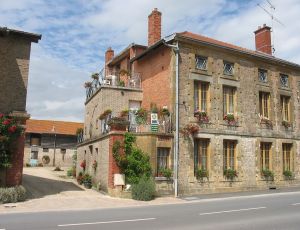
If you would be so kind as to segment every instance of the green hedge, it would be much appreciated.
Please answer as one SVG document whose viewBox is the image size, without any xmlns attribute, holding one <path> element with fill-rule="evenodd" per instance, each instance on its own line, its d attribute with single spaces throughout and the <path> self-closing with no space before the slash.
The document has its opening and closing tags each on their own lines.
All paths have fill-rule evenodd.
<svg viewBox="0 0 300 230">
<path fill-rule="evenodd" d="M 26 189 L 22 186 L 16 186 L 18 187 L 0 188 L 0 203 L 14 203 L 27 200 L 26 199 Z"/>
</svg>

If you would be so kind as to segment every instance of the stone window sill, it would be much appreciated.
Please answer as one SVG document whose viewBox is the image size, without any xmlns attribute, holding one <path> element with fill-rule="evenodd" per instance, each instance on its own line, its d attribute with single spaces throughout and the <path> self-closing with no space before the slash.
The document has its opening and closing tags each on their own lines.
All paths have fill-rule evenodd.
<svg viewBox="0 0 300 230">
<path fill-rule="evenodd" d="M 223 74 L 223 76 L 220 76 L 221 78 L 234 81 L 239 81 L 235 75 L 233 74 L 231 75 Z"/>
<path fill-rule="evenodd" d="M 167 177 L 157 176 L 156 178 L 155 176 L 155 181 L 173 181 L 173 177 L 172 176 L 169 180 Z"/>
<path fill-rule="evenodd" d="M 191 72 L 193 73 L 205 75 L 210 76 L 212 76 L 212 74 L 208 72 L 208 69 L 203 70 L 205 69 L 201 70 L 203 69 L 192 69 Z"/>
</svg>

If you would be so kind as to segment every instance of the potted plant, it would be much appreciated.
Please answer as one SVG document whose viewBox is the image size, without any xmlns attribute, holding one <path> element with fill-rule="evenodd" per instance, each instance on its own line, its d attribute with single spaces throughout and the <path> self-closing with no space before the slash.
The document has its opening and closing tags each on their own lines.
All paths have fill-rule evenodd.
<svg viewBox="0 0 300 230">
<path fill-rule="evenodd" d="M 76 179 L 77 179 L 78 184 L 80 184 L 80 186 L 83 182 L 83 172 L 79 172 L 79 173 Z"/>
<path fill-rule="evenodd" d="M 274 174 L 271 170 L 267 169 L 263 169 L 261 173 L 264 178 L 268 181 L 273 181 L 274 179 Z"/>
<path fill-rule="evenodd" d="M 126 119 L 122 117 L 115 117 L 111 118 L 108 122 L 108 126 L 110 127 L 111 131 L 126 131 L 126 129 L 129 125 L 129 121 Z"/>
<path fill-rule="evenodd" d="M 293 175 L 292 171 L 288 170 L 284 170 L 283 173 L 284 176 L 286 180 L 292 180 L 293 179 Z"/>
<path fill-rule="evenodd" d="M 86 167 L 86 160 L 84 160 L 80 163 L 80 167 L 85 171 Z"/>
<path fill-rule="evenodd" d="M 205 177 L 206 178 L 208 179 L 208 171 L 204 169 L 197 169 L 196 172 L 196 177 L 197 179 L 202 181 Z"/>
<path fill-rule="evenodd" d="M 136 116 L 136 120 L 137 124 L 145 124 L 147 120 L 147 118 L 148 112 L 143 108 L 141 108 L 137 110 L 135 114 Z"/>
<path fill-rule="evenodd" d="M 84 85 L 85 88 L 90 88 L 92 85 L 92 83 L 88 81 L 89 82 L 85 82 Z"/>
<path fill-rule="evenodd" d="M 128 117 L 129 111 L 128 109 L 125 109 L 120 112 L 120 117 L 124 117 L 122 118 L 127 117 Z"/>
<path fill-rule="evenodd" d="M 119 73 L 121 76 L 125 75 L 129 76 L 127 75 L 130 75 L 130 72 L 128 70 L 122 69 L 121 69 Z"/>
<path fill-rule="evenodd" d="M 92 188 L 92 177 L 88 174 L 84 174 L 83 177 L 83 183 L 84 187 L 88 189 Z"/>
<path fill-rule="evenodd" d="M 200 123 L 209 123 L 209 116 L 208 118 L 207 112 L 203 111 L 196 110 L 194 113 L 194 116 L 197 117 Z"/>
<path fill-rule="evenodd" d="M 99 79 L 99 73 L 93 73 L 91 76 L 92 79 L 97 80 Z"/>
<path fill-rule="evenodd" d="M 287 121 L 283 120 L 282 123 L 282 125 L 286 128 L 287 128 L 291 127 L 291 123 Z"/>
<path fill-rule="evenodd" d="M 229 114 L 224 115 L 223 120 L 228 121 L 226 122 L 230 125 L 236 125 L 237 123 L 237 119 L 233 116 L 235 115 L 231 113 L 227 113 Z"/>
<path fill-rule="evenodd" d="M 227 170 L 226 168 L 223 172 L 223 176 L 224 174 L 225 178 L 230 180 L 233 181 L 238 175 L 237 171 L 233 169 L 229 168 Z"/>
<path fill-rule="evenodd" d="M 170 110 L 169 112 L 168 108 L 165 107 L 161 109 L 160 114 L 165 117 L 169 117 L 170 115 Z"/>
<path fill-rule="evenodd" d="M 173 173 L 171 169 L 167 168 L 160 168 L 159 171 L 159 175 L 160 175 L 167 178 L 167 180 L 170 180 L 172 176 L 172 172 Z"/>
<path fill-rule="evenodd" d="M 110 109 L 108 109 L 104 111 L 99 117 L 100 121 L 101 120 L 105 119 L 108 115 L 112 113 L 112 110 Z"/>
</svg>

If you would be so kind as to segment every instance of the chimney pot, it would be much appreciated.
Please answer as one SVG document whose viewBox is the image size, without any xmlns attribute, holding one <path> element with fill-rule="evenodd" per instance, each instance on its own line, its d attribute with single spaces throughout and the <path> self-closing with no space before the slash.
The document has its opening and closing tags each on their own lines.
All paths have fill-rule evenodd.
<svg viewBox="0 0 300 230">
<path fill-rule="evenodd" d="M 156 8 L 154 8 L 150 15 L 148 17 L 148 46 L 150 46 L 152 45 L 161 39 L 161 12 Z"/>
<path fill-rule="evenodd" d="M 258 29 L 254 32 L 255 34 L 255 40 L 256 50 L 267 54 L 272 55 L 272 51 L 271 36 L 271 27 L 270 27 L 265 24 L 263 24 L 263 27 L 259 26 Z"/>
</svg>

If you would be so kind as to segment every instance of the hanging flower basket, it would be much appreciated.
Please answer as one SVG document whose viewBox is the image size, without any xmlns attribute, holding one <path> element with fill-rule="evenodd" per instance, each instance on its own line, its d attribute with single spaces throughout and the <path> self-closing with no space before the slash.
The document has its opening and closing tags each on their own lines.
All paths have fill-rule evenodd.
<svg viewBox="0 0 300 230">
<path fill-rule="evenodd" d="M 147 110 L 143 109 L 145 108 L 141 108 L 137 110 L 135 114 L 136 116 L 136 120 L 137 124 L 145 124 L 147 120 L 148 113 Z"/>
<path fill-rule="evenodd" d="M 194 136 L 193 135 L 199 132 L 200 128 L 197 124 L 189 124 L 187 125 L 179 131 L 183 134 L 183 136 L 186 138 L 190 136 L 190 135 Z"/>
</svg>

